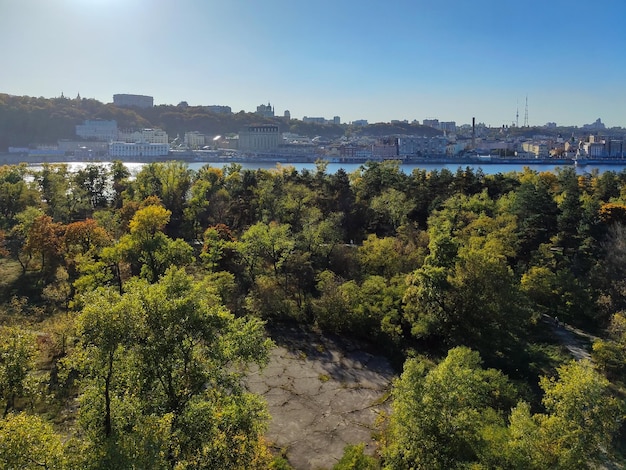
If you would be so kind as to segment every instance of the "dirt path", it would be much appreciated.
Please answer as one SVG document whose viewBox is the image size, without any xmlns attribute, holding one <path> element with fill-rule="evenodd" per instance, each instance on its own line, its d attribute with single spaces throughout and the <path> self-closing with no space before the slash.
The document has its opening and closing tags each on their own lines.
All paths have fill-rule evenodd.
<svg viewBox="0 0 626 470">
<path fill-rule="evenodd" d="M 285 327 L 269 332 L 278 346 L 272 351 L 270 362 L 264 370 L 254 370 L 247 381 L 249 390 L 265 396 L 272 419 L 266 436 L 278 448 L 284 451 L 290 464 L 297 470 L 330 468 L 341 458 L 345 445 L 365 442 L 368 454 L 376 451 L 376 443 L 373 438 L 377 418 L 388 409 L 387 397 L 395 373 L 386 359 L 367 352 L 356 343 L 317 334 L 294 327 Z"/>
<path fill-rule="evenodd" d="M 574 359 L 579 360 L 579 361 L 585 359 L 591 360 L 590 348 L 593 342 L 597 338 L 574 327 L 560 322 L 557 324 L 554 319 L 546 315 L 543 316 L 543 321 L 551 326 L 555 335 L 563 346 L 567 349 Z"/>
</svg>

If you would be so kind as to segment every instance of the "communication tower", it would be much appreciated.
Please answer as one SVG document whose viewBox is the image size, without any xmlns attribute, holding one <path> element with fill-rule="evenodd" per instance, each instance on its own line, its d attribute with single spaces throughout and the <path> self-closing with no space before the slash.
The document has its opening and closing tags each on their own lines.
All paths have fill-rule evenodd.
<svg viewBox="0 0 626 470">
<path fill-rule="evenodd" d="M 528 118 L 528 98 L 526 95 L 525 112 L 524 123 L 524 127 L 529 127 Z"/>
</svg>

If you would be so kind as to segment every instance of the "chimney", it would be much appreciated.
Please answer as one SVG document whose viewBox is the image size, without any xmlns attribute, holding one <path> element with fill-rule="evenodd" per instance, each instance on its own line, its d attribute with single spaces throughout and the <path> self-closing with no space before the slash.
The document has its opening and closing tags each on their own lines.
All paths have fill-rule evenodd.
<svg viewBox="0 0 626 470">
<path fill-rule="evenodd" d="M 475 117 L 472 117 L 472 149 L 475 149 Z"/>
</svg>

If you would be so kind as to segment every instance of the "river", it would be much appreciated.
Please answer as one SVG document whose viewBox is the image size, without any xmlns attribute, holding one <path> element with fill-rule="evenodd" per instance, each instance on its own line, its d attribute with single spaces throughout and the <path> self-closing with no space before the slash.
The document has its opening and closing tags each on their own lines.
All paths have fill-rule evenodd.
<svg viewBox="0 0 626 470">
<path fill-rule="evenodd" d="M 471 167 L 475 170 L 481 169 L 484 174 L 493 174 L 513 172 L 520 172 L 526 167 L 539 172 L 553 172 L 562 165 L 539 164 L 487 163 L 480 163 L 467 164 L 449 163 L 430 163 L 400 164 L 400 170 L 409 175 L 414 169 L 422 169 L 428 171 L 440 171 L 445 168 L 454 173 L 459 168 Z M 591 164 L 582 166 L 576 166 L 577 174 L 591 173 L 595 171 L 602 173 L 608 171 L 620 172 L 625 169 L 626 165 L 596 164 Z M 348 174 L 357 170 L 364 164 L 356 163 L 329 163 L 326 170 L 327 174 L 334 174 L 342 167 Z M 277 164 L 266 162 L 236 162 L 244 169 L 275 169 Z M 221 168 L 229 164 L 220 162 L 191 162 L 187 164 L 190 169 L 196 171 L 207 164 L 213 167 Z M 299 171 L 305 170 L 316 171 L 315 163 L 285 163 L 280 165 L 284 167 L 293 167 Z M 94 162 L 63 162 L 69 167 L 70 171 L 76 171 Z M 130 170 L 132 174 L 136 174 L 146 163 L 124 162 L 125 166 Z M 38 165 L 30 165 L 34 170 L 42 167 Z"/>
</svg>

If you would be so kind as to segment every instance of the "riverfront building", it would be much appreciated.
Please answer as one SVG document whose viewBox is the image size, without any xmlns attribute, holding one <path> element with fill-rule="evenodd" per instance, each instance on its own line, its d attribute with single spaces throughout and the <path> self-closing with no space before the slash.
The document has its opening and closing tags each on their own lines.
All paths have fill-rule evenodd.
<svg viewBox="0 0 626 470">
<path fill-rule="evenodd" d="M 239 150 L 246 152 L 264 152 L 276 150 L 282 143 L 282 137 L 277 125 L 249 125 L 239 132 Z"/>
<path fill-rule="evenodd" d="M 120 131 L 118 134 L 118 141 L 132 143 L 136 142 L 159 143 L 168 144 L 169 141 L 167 133 L 161 129 L 155 129 L 148 128 L 135 131 Z"/>
<path fill-rule="evenodd" d="M 448 140 L 442 136 L 437 136 L 433 137 L 403 137 L 398 139 L 398 153 L 402 156 L 412 156 L 416 155 L 421 156 L 442 155 L 446 155 Z"/>
<path fill-rule="evenodd" d="M 136 159 L 148 157 L 162 157 L 169 154 L 169 145 L 160 143 L 156 144 L 143 142 L 142 143 L 113 142 L 109 144 L 109 156 L 113 158 L 128 159 Z"/>
<path fill-rule="evenodd" d="M 113 141 L 118 139 L 118 131 L 117 122 L 114 120 L 87 120 L 82 124 L 75 126 L 75 131 L 77 136 L 83 139 L 107 142 Z"/>
<path fill-rule="evenodd" d="M 204 147 L 206 142 L 206 136 L 197 131 L 192 131 L 190 132 L 186 132 L 184 136 L 184 142 L 185 146 L 192 149 L 196 149 Z"/>
</svg>

